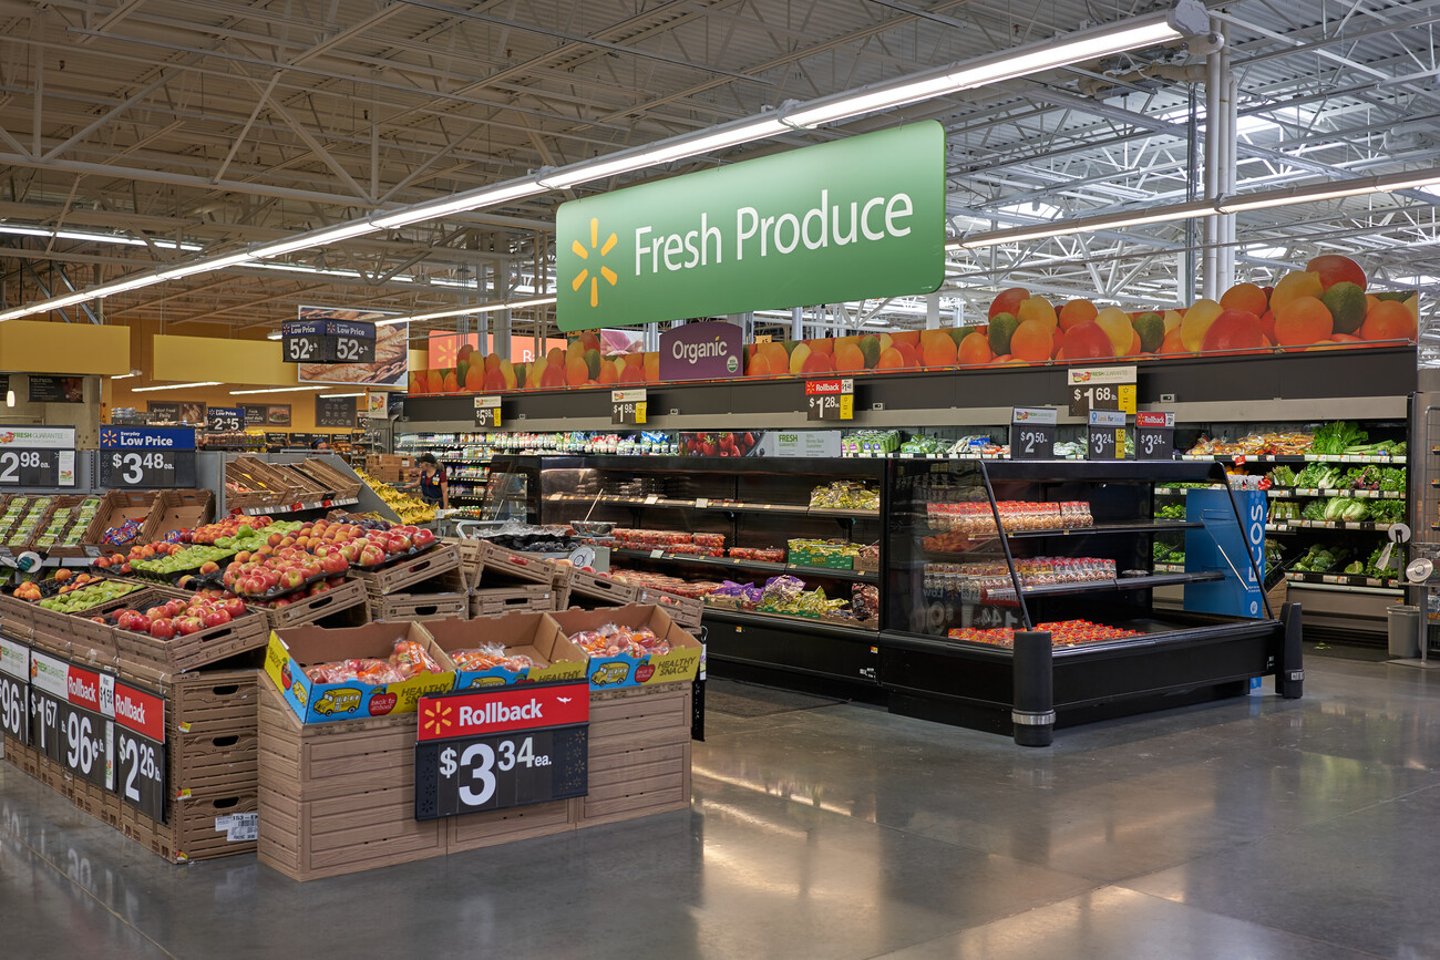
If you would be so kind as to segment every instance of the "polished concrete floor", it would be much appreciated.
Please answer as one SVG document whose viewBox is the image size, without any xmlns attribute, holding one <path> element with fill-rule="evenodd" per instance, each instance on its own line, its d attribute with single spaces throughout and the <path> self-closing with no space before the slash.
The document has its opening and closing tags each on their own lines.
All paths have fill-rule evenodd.
<svg viewBox="0 0 1440 960">
<path fill-rule="evenodd" d="M 243 858 L 172 868 L 79 813 L 9 766 L 0 763 L 0 958 L 284 958 L 288 960 L 433 957 L 578 958 L 785 958 L 1225 960 L 1440 957 L 1440 677 L 1381 663 L 1311 656 L 1305 700 L 1284 703 L 1269 694 L 1063 732 L 1052 750 L 1022 750 L 1003 739 L 891 716 L 876 710 L 731 685 L 715 685 L 708 742 L 697 747 L 692 811 L 336 880 L 297 885 Z"/>
</svg>

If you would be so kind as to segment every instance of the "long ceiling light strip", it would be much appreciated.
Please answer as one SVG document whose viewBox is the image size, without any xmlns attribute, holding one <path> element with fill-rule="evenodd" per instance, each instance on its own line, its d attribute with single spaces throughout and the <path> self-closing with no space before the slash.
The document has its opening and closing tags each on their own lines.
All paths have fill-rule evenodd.
<svg viewBox="0 0 1440 960">
<path fill-rule="evenodd" d="M 172 390 L 217 386 L 221 385 L 221 382 L 215 381 L 207 381 L 203 382 L 193 382 L 177 383 L 154 386 L 132 388 L 130 392 L 154 392 Z"/>
<path fill-rule="evenodd" d="M 552 305 L 558 300 L 554 295 L 518 301 L 496 302 L 382 319 L 375 322 L 376 327 L 411 322 L 421 322 L 452 317 Z"/>
<path fill-rule="evenodd" d="M 297 392 L 316 391 L 334 388 L 327 386 L 295 386 L 292 387 L 258 388 L 252 389 L 230 390 L 229 395 L 234 396 L 264 394 Z"/>
<path fill-rule="evenodd" d="M 161 249 L 180 250 L 186 252 L 199 252 L 203 250 L 202 245 L 159 238 L 142 238 L 119 234 L 58 229 L 4 222 L 0 222 L 0 235 L 10 235 L 32 237 L 43 239 L 59 239 L 142 247 L 151 245 Z"/>
<path fill-rule="evenodd" d="M 974 88 L 1143 46 L 1182 39 L 1181 33 L 1167 23 L 1164 12 L 1014 48 L 979 60 L 799 104 L 788 104 L 781 110 L 548 171 L 305 234 L 222 257 L 107 284 L 64 297 L 0 312 L 1 322 L 200 273 L 215 271 L 396 227 L 514 201 L 579 184 L 773 137 L 790 130 L 840 121 L 966 89 Z"/>
<path fill-rule="evenodd" d="M 1422 171 L 1413 171 L 1275 189 L 1221 198 L 1214 201 L 1196 201 L 1099 216 L 1079 218 L 976 234 L 946 243 L 947 250 L 973 249 L 1146 224 L 1252 211 L 1262 209 L 1413 189 L 1440 185 L 1440 167 Z"/>
</svg>

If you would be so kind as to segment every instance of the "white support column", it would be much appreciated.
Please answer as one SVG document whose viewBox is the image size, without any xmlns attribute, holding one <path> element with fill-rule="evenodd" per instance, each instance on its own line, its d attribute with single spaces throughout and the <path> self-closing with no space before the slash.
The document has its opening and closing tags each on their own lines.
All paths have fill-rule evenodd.
<svg viewBox="0 0 1440 960">
<path fill-rule="evenodd" d="M 1209 54 L 1206 63 L 1205 155 L 1204 186 L 1206 199 L 1213 200 L 1221 193 L 1223 185 L 1220 172 L 1222 157 L 1221 141 L 1223 136 L 1221 114 L 1222 63 L 1218 52 Z M 1204 219 L 1202 266 L 1202 297 L 1217 300 L 1220 294 L 1218 289 L 1219 273 L 1218 251 L 1222 230 L 1220 214 L 1211 214 Z"/>
<path fill-rule="evenodd" d="M 802 307 L 793 307 L 791 310 L 791 322 L 790 339 L 797 340 L 803 339 L 803 319 L 804 311 Z"/>
<path fill-rule="evenodd" d="M 1222 162 L 1220 171 L 1226 195 L 1235 193 L 1237 181 L 1238 99 L 1238 81 L 1232 76 L 1230 47 L 1228 41 L 1228 24 L 1222 24 L 1222 36 L 1226 36 L 1227 42 L 1221 51 L 1222 65 L 1222 114 L 1225 135 L 1221 138 Z M 1220 293 L 1234 285 L 1237 250 L 1237 214 L 1222 215 L 1222 233 L 1221 268 L 1218 279 Z"/>
<path fill-rule="evenodd" d="M 926 321 L 925 325 L 926 329 L 938 329 L 940 326 L 940 299 L 938 291 L 926 295 Z"/>
</svg>

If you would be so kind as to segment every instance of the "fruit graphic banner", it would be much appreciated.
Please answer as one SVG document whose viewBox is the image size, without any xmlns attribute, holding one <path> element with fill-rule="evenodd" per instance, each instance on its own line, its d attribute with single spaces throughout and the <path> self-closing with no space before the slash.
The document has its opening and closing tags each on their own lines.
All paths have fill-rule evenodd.
<svg viewBox="0 0 1440 960">
<path fill-rule="evenodd" d="M 925 293 L 938 289 L 944 275 L 944 132 L 939 123 L 923 122 L 812 146 L 566 203 L 557 210 L 557 325 L 566 331 L 738 313 L 751 310 Z"/>
<path fill-rule="evenodd" d="M 1310 351 L 1342 351 L 1416 343 L 1419 303 L 1416 291 L 1368 292 L 1365 272 L 1352 260 L 1333 254 L 1312 259 L 1307 269 L 1284 275 L 1272 288 L 1239 282 L 1216 301 L 1202 299 L 1187 307 L 1132 311 L 1076 299 L 1057 305 L 1017 287 L 994 296 L 986 325 L 868 333 L 837 337 L 749 343 L 744 346 L 743 376 L 750 378 L 809 377 L 836 374 L 879 374 L 925 370 L 969 370 L 1016 366 L 1098 367 L 1173 358 L 1214 358 Z M 415 395 L 656 384 L 664 382 L 659 352 L 603 358 L 595 330 L 586 332 L 531 364 L 499 363 L 482 377 L 472 357 L 460 366 L 412 373 L 408 393 Z"/>
</svg>

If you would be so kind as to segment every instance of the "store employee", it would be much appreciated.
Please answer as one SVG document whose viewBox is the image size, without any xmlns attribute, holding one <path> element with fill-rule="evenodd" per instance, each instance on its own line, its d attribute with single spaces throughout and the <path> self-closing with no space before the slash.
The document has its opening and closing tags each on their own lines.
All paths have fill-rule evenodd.
<svg viewBox="0 0 1440 960">
<path fill-rule="evenodd" d="M 420 472 L 417 484 L 421 497 L 429 504 L 448 509 L 448 480 L 444 471 L 433 454 L 425 453 L 418 458 Z"/>
</svg>

